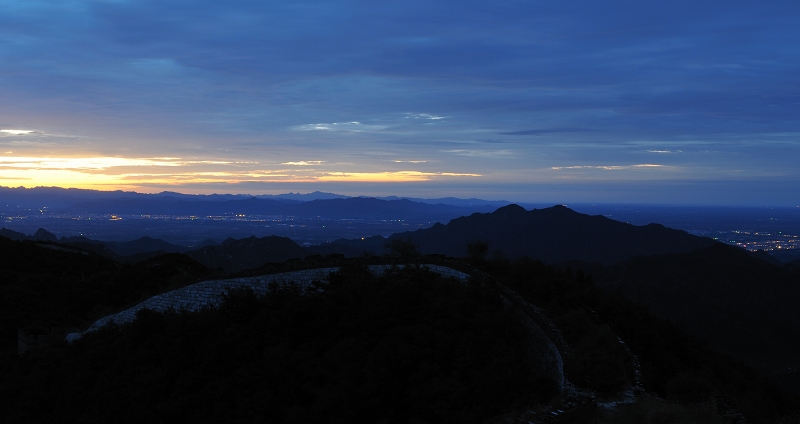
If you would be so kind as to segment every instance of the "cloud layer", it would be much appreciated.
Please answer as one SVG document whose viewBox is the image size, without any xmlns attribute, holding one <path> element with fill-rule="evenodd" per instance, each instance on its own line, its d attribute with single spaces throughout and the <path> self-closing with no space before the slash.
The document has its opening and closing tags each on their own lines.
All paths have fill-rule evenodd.
<svg viewBox="0 0 800 424">
<path fill-rule="evenodd" d="M 800 204 L 800 61 L 800 7 L 797 2 L 610 2 L 452 1 L 422 2 L 300 1 L 285 2 L 152 0 L 0 1 L 0 153 L 8 158 L 47 158 L 51 164 L 70 157 L 139 160 L 143 158 L 180 158 L 173 177 L 161 176 L 156 180 L 190 191 L 219 191 L 213 175 L 240 172 L 259 176 L 259 168 L 282 171 L 269 178 L 287 185 L 257 188 L 272 191 L 297 190 L 289 183 L 349 182 L 349 192 L 359 192 L 359 181 L 382 181 L 390 176 L 440 182 L 439 194 L 448 194 L 446 175 L 481 175 L 467 178 L 476 192 L 483 190 L 520 201 L 535 201 L 537 187 L 562 178 L 562 192 L 580 198 L 599 170 L 615 170 L 613 181 L 673 181 L 676 187 L 689 179 L 754 188 L 749 194 L 731 189 L 727 203 L 762 203 L 766 192 L 773 204 Z M 121 165 L 103 169 L 119 183 L 141 188 Z M 4 170 L 3 181 L 29 185 L 48 183 L 31 173 L 14 180 Z M 385 194 L 416 194 L 420 187 L 391 184 Z M 608 183 L 606 192 L 612 202 L 619 191 Z"/>
</svg>

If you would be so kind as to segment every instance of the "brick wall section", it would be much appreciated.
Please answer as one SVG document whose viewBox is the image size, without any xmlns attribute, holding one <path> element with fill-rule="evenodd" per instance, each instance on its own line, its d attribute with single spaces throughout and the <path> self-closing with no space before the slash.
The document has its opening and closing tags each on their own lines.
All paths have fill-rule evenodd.
<svg viewBox="0 0 800 424">
<path fill-rule="evenodd" d="M 182 310 L 193 312 L 198 311 L 205 307 L 215 307 L 220 304 L 225 294 L 231 289 L 250 288 L 254 293 L 262 295 L 266 294 L 270 283 L 280 283 L 294 282 L 302 286 L 309 285 L 316 281 L 327 281 L 329 274 L 338 271 L 339 267 L 330 267 L 243 278 L 204 281 L 152 297 L 126 310 L 99 319 L 83 333 L 72 333 L 67 336 L 67 341 L 71 342 L 79 338 L 85 333 L 95 331 L 111 323 L 122 324 L 131 322 L 136 319 L 136 314 L 139 310 L 148 309 L 155 311 Z M 466 274 L 450 268 L 438 265 L 421 265 L 446 277 L 453 277 L 463 281 L 470 277 Z M 394 265 L 374 265 L 369 267 L 372 273 L 380 274 Z"/>
</svg>

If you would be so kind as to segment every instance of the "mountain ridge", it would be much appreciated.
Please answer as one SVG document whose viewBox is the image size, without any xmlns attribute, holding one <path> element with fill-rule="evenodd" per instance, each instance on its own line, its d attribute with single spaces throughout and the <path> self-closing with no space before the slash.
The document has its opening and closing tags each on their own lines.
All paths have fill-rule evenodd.
<svg viewBox="0 0 800 424">
<path fill-rule="evenodd" d="M 580 260 L 610 264 L 637 256 L 689 251 L 718 242 L 710 239 L 691 235 L 683 231 L 670 229 L 658 224 L 639 226 L 623 223 L 598 215 L 592 216 L 579 213 L 561 205 L 528 211 L 519 205 L 513 204 L 498 209 L 490 213 L 478 213 L 454 219 L 447 224 L 436 224 L 430 228 L 395 234 L 387 238 L 372 237 L 361 240 L 337 240 L 332 244 L 340 244 L 359 250 L 380 253 L 385 243 L 391 240 L 404 239 L 417 245 L 423 254 L 433 253 L 451 256 L 465 256 L 467 243 L 479 241 L 487 242 L 490 250 L 498 250 L 510 258 L 526 256 L 548 263 L 555 263 L 571 260 Z"/>
</svg>

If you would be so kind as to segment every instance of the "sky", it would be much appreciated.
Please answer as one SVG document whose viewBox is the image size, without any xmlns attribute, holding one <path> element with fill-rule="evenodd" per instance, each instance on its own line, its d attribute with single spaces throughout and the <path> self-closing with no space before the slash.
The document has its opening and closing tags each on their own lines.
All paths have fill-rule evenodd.
<svg viewBox="0 0 800 424">
<path fill-rule="evenodd" d="M 799 206 L 800 197 L 800 1 L 649 1 L 364 1 L 50 0 L 0 0 L 0 186 L 52 186 L 152 192 L 276 194 L 317 190 L 351 195 L 448 196 L 529 202 L 582 202 Z"/>
</svg>

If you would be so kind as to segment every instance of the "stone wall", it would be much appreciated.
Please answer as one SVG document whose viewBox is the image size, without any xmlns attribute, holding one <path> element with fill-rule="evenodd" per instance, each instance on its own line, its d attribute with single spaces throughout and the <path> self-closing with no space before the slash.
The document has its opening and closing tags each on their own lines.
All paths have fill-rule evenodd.
<svg viewBox="0 0 800 424">
<path fill-rule="evenodd" d="M 156 311 L 183 310 L 193 312 L 208 307 L 217 307 L 229 291 L 233 289 L 250 288 L 254 293 L 262 295 L 266 294 L 271 283 L 284 284 L 291 282 L 305 287 L 316 281 L 323 282 L 328 280 L 330 274 L 339 270 L 338 266 L 242 278 L 204 281 L 152 297 L 130 308 L 98 320 L 82 333 L 71 333 L 65 338 L 69 342 L 79 339 L 83 334 L 97 330 L 111 323 L 123 324 L 135 321 L 138 310 L 147 309 Z M 532 307 L 507 288 L 503 288 L 505 301 L 510 305 L 514 305 L 527 328 L 531 337 L 531 353 L 539 360 L 541 368 L 550 374 L 562 390 L 565 383 L 562 356 L 552 337 L 541 327 L 540 316 L 531 312 Z M 447 277 L 452 277 L 465 282 L 470 275 L 451 268 L 439 265 L 425 264 L 419 266 Z M 381 274 L 394 267 L 416 266 L 414 265 L 373 265 L 368 268 L 375 274 Z"/>
<path fill-rule="evenodd" d="M 293 282 L 302 286 L 307 286 L 316 281 L 327 281 L 329 274 L 338 271 L 339 267 L 330 267 L 282 273 L 252 277 L 204 281 L 152 297 L 128 309 L 102 318 L 98 320 L 82 333 L 70 333 L 66 339 L 70 342 L 78 339 L 85 333 L 95 331 L 111 323 L 122 324 L 131 322 L 136 319 L 136 314 L 139 310 L 148 309 L 159 312 L 171 310 L 184 310 L 192 312 L 198 311 L 206 307 L 215 307 L 219 305 L 230 289 L 250 288 L 256 294 L 265 295 L 271 283 L 284 283 Z M 466 274 L 450 268 L 438 265 L 421 265 L 423 267 L 447 277 L 453 277 L 463 281 L 470 277 Z M 374 265 L 369 267 L 371 272 L 379 275 L 394 265 Z"/>
</svg>

